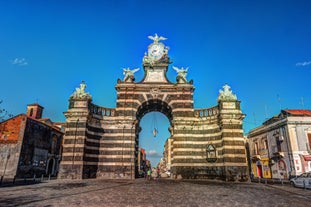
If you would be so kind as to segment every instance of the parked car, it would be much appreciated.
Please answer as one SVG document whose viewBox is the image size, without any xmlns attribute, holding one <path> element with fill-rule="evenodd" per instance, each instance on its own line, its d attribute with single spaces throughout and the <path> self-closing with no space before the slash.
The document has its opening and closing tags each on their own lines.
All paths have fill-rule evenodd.
<svg viewBox="0 0 311 207">
<path fill-rule="evenodd" d="M 295 187 L 298 187 L 307 188 L 311 189 L 311 172 L 307 172 L 305 173 L 304 173 L 294 178 L 291 178 L 290 180 L 290 184 Z"/>
</svg>

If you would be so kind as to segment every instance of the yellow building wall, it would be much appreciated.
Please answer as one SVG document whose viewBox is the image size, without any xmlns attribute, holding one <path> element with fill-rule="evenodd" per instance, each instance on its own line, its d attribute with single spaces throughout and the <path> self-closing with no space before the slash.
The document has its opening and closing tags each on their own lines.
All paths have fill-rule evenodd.
<svg viewBox="0 0 311 207">
<path fill-rule="evenodd" d="M 257 173 L 261 171 L 261 172 L 263 178 L 272 178 L 271 171 L 269 165 L 269 159 L 267 158 L 262 158 L 260 162 L 261 164 L 261 170 L 257 169 L 260 168 L 260 165 L 256 165 L 259 163 L 258 162 L 252 163 L 252 166 L 251 166 L 254 177 L 261 177 L 261 176 Z"/>
<path fill-rule="evenodd" d="M 257 170 L 257 168 L 256 163 L 252 163 L 252 170 L 254 177 L 258 177 Z"/>
<path fill-rule="evenodd" d="M 264 178 L 272 178 L 271 175 L 271 171 L 269 165 L 269 158 L 262 158 L 261 163 L 262 163 L 263 177 Z"/>
</svg>

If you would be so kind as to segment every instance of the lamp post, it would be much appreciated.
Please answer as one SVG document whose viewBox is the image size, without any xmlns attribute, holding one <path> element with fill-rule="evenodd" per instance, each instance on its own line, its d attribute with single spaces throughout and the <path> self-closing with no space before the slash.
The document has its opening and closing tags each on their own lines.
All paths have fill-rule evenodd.
<svg viewBox="0 0 311 207">
<path fill-rule="evenodd" d="M 72 172 L 74 168 L 75 153 L 76 139 L 77 135 L 77 131 L 79 119 L 77 119 L 75 126 L 75 128 L 74 141 L 73 145 L 74 143 L 73 148 L 72 163 Z"/>
<path fill-rule="evenodd" d="M 135 119 L 132 123 L 131 130 L 131 138 L 135 141 L 133 142 L 134 144 L 134 150 L 133 152 L 135 153 L 131 153 L 131 156 L 133 156 L 133 160 L 131 157 L 131 179 L 133 179 L 133 161 L 134 163 L 134 171 L 135 171 L 137 170 L 135 169 L 136 163 L 136 149 L 137 151 L 136 143 L 137 145 L 136 140 L 136 132 L 135 130 L 134 138 L 132 137 L 133 135 L 133 129 L 136 125 L 136 121 Z M 136 171 L 134 174 L 134 177 L 135 175 Z"/>
<path fill-rule="evenodd" d="M 125 175 L 125 171 L 124 160 L 124 151 L 125 139 L 124 135 L 125 131 L 125 125 L 123 125 L 122 132 L 123 136 L 122 134 L 123 138 L 122 151 L 122 169 L 123 177 Z"/>
<path fill-rule="evenodd" d="M 130 158 L 130 162 L 131 166 L 130 167 L 131 175 L 131 179 L 134 179 L 132 178 L 133 174 L 133 171 L 132 173 L 133 167 L 133 162 L 132 164 L 133 160 L 133 152 L 135 153 L 135 141 L 133 142 L 134 148 L 134 150 L 132 151 L 133 148 L 131 149 L 130 154 L 131 155 Z M 130 131 L 131 133 L 131 141 L 132 139 L 132 135 L 133 123 Z"/>
</svg>

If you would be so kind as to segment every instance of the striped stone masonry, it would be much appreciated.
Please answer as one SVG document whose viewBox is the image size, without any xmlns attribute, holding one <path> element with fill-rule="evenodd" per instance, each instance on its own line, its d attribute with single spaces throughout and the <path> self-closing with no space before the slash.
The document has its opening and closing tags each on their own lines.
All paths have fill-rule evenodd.
<svg viewBox="0 0 311 207">
<path fill-rule="evenodd" d="M 164 56 L 156 62 L 150 61 L 150 57 L 145 55 L 143 65 L 145 75 L 142 81 L 136 83 L 133 73 L 125 77 L 123 81 L 119 79 L 115 87 L 117 93 L 116 108 L 108 108 L 100 106 L 94 104 L 90 95 L 84 91 L 86 86 L 83 81 L 70 98 L 68 111 L 65 113 L 67 126 L 64 138 L 62 160 L 60 165 L 59 178 L 67 178 L 82 179 L 86 178 L 109 179 L 136 179 L 138 172 L 138 162 L 140 121 L 144 115 L 150 112 L 161 112 L 167 117 L 170 123 L 170 147 L 165 148 L 171 151 L 163 153 L 170 156 L 170 167 L 173 178 L 220 178 L 226 180 L 245 180 L 248 175 L 245 145 L 242 126 L 244 116 L 240 108 L 240 103 L 227 84 L 223 87 L 225 91 L 221 91 L 217 105 L 209 108 L 195 109 L 193 97 L 195 88 L 192 81 L 187 81 L 180 71 L 186 72 L 184 68 L 174 68 L 178 74 L 176 78 L 177 83 L 172 83 L 167 79 L 166 74 L 170 62 L 168 57 Z M 130 73 L 129 69 L 124 72 Z"/>
<path fill-rule="evenodd" d="M 175 177 L 194 178 L 219 177 L 223 179 L 232 180 L 247 174 L 245 143 L 243 136 L 242 121 L 244 117 L 240 109 L 240 101 L 226 102 L 219 102 L 217 106 L 204 109 L 193 109 L 193 95 L 194 87 L 190 84 L 146 84 L 119 83 L 115 86 L 117 90 L 117 105 L 115 109 L 102 107 L 95 105 L 89 100 L 73 102 L 70 109 L 65 113 L 67 120 L 66 132 L 63 145 L 63 157 L 60 169 L 59 178 L 75 178 L 79 179 L 86 178 L 111 179 L 134 179 L 137 172 L 137 158 L 139 138 L 139 123 L 142 117 L 148 112 L 157 111 L 161 112 L 169 118 L 171 125 L 172 155 L 171 171 Z M 212 162 L 208 162 L 206 149 L 208 145 L 213 145 L 216 149 L 216 159 Z"/>
</svg>

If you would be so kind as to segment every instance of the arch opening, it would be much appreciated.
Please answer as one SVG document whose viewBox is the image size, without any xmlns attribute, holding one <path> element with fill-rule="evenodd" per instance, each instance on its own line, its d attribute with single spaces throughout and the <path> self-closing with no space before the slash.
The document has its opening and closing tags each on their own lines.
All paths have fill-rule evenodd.
<svg viewBox="0 0 311 207">
<path fill-rule="evenodd" d="M 136 115 L 138 126 L 137 124 L 138 130 L 136 134 L 136 139 L 135 139 L 137 147 L 135 157 L 135 178 L 147 177 L 147 172 L 150 168 L 152 172 L 152 177 L 156 177 L 162 174 L 162 177 L 165 176 L 167 171 L 171 164 L 168 159 L 164 155 L 164 149 L 166 144 L 168 140 L 171 136 L 170 128 L 172 124 L 172 111 L 168 104 L 162 101 L 158 100 L 152 100 L 154 101 L 149 101 L 142 104 L 137 111 Z M 157 136 L 154 136 L 153 126 L 154 118 L 156 119 L 157 125 Z"/>
<path fill-rule="evenodd" d="M 141 105 L 138 109 L 136 114 L 136 118 L 138 121 L 146 114 L 150 112 L 160 112 L 164 114 L 169 120 L 171 125 L 172 125 L 172 118 L 173 120 L 172 110 L 170 106 L 165 102 L 161 100 L 157 99 L 152 99 L 154 100 L 150 100 L 143 103 Z"/>
</svg>

